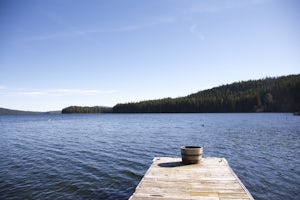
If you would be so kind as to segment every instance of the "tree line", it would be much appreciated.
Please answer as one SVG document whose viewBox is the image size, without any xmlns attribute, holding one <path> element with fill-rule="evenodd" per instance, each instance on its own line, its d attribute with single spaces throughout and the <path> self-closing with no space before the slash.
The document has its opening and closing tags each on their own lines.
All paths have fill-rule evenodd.
<svg viewBox="0 0 300 200">
<path fill-rule="evenodd" d="M 152 100 L 120 104 L 115 105 L 112 109 L 112 113 L 207 113 L 211 112 L 215 113 L 222 112 L 294 112 L 300 110 L 300 74 L 298 75 L 283 76 L 275 78 L 266 78 L 258 80 L 243 81 L 225 85 L 202 91 L 184 97 L 174 98 L 167 98 L 156 100 Z"/>
<path fill-rule="evenodd" d="M 108 107 L 104 107 L 98 106 L 90 107 L 84 106 L 86 107 L 78 106 L 69 106 L 71 107 L 67 107 L 63 109 L 62 110 L 62 114 L 72 114 L 76 113 L 80 114 L 93 113 L 110 113 L 112 112 L 112 108 Z"/>
</svg>

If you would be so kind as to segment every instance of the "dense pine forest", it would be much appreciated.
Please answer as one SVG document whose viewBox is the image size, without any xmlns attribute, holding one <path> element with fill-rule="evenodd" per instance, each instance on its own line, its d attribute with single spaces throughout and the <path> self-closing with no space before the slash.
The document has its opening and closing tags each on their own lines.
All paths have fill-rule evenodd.
<svg viewBox="0 0 300 200">
<path fill-rule="evenodd" d="M 263 79 L 238 82 L 217 87 L 192 94 L 185 97 L 173 98 L 167 98 L 156 100 L 144 101 L 133 103 L 118 104 L 112 108 L 114 113 L 207 113 L 211 112 L 215 113 L 224 112 L 294 112 L 300 110 L 300 74 L 296 75 L 285 76 L 274 78 L 267 78 Z"/>
<path fill-rule="evenodd" d="M 71 114 L 76 113 L 80 114 L 87 113 L 110 113 L 112 112 L 112 108 L 108 107 L 103 107 L 99 106 L 89 107 L 75 106 L 72 106 L 65 108 L 62 110 L 62 114 Z"/>
</svg>

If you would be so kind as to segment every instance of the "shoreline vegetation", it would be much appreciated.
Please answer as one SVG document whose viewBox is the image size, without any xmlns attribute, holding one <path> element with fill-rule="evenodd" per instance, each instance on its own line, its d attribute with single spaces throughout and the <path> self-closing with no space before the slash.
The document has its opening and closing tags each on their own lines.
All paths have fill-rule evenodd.
<svg viewBox="0 0 300 200">
<path fill-rule="evenodd" d="M 112 109 L 102 110 L 103 113 L 142 113 L 214 113 L 257 112 L 295 112 L 300 110 L 300 74 L 296 75 L 283 76 L 275 78 L 267 78 L 263 79 L 237 82 L 201 91 L 184 97 L 172 98 L 167 98 L 161 99 L 119 104 L 115 105 Z M 91 106 L 91 113 L 93 113 L 94 108 Z"/>
<path fill-rule="evenodd" d="M 113 108 L 112 107 L 108 107 L 98 106 L 91 107 L 83 106 L 85 107 L 79 106 L 72 106 L 62 109 L 62 114 L 72 114 L 76 113 L 81 114 L 86 114 L 91 113 L 89 114 L 100 113 L 111 113 L 113 112 Z"/>
<path fill-rule="evenodd" d="M 0 114 L 55 114 L 60 113 L 64 114 L 99 113 L 233 113 L 237 112 L 241 113 L 262 112 L 283 112 L 298 113 L 300 110 L 300 74 L 296 75 L 282 76 L 274 78 L 266 78 L 262 79 L 236 82 L 197 92 L 184 97 L 172 98 L 166 98 L 154 100 L 150 100 L 137 102 L 123 103 L 118 104 L 112 107 L 96 106 L 91 107 L 81 106 L 70 106 L 65 108 L 60 111 L 40 112 L 20 111 L 0 108 Z"/>
<path fill-rule="evenodd" d="M 282 76 L 274 78 L 264 78 L 264 79 L 236 82 L 205 90 L 183 97 L 173 98 L 167 98 L 155 100 L 144 101 L 133 103 L 118 104 L 113 107 L 113 113 L 211 113 L 260 112 L 296 112 L 300 111 L 300 74 L 296 75 Z"/>
</svg>

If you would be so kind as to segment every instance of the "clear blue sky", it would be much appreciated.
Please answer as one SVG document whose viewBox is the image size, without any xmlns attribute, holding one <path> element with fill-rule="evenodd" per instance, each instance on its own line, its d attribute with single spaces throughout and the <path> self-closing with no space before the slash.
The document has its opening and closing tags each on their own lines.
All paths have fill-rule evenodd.
<svg viewBox="0 0 300 200">
<path fill-rule="evenodd" d="M 15 109 L 44 111 L 51 110 L 58 110 L 70 105 L 92 106 L 96 105 L 111 106 L 120 103 L 168 97 L 184 96 L 205 89 L 237 81 L 300 73 L 300 1 L 296 0 L 109 0 L 25 0 L 0 0 L 0 107 Z"/>
</svg>

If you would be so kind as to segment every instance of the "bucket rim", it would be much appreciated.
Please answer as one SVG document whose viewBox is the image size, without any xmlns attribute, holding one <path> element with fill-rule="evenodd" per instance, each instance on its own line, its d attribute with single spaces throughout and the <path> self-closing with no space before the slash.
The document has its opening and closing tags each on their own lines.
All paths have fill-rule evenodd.
<svg viewBox="0 0 300 200">
<path fill-rule="evenodd" d="M 202 149 L 203 147 L 202 146 L 188 145 L 186 146 L 181 146 L 181 149 Z"/>
</svg>

